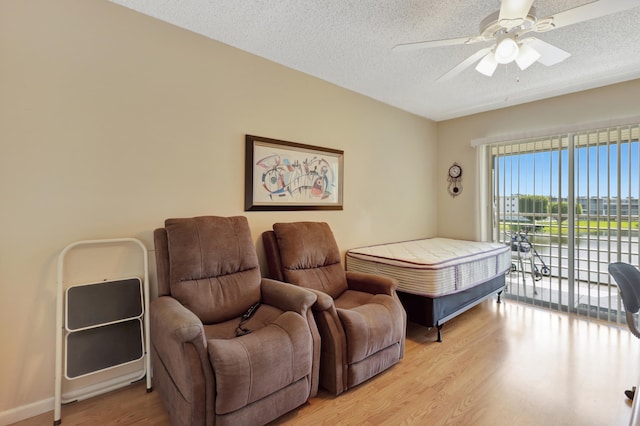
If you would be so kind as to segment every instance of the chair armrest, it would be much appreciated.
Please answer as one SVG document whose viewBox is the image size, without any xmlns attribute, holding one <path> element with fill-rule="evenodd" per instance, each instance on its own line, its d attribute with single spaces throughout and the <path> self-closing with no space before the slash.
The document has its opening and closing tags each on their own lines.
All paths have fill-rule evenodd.
<svg viewBox="0 0 640 426">
<path fill-rule="evenodd" d="M 313 307 L 313 311 L 319 312 L 326 311 L 332 309 L 332 307 L 335 312 L 334 302 L 333 298 L 327 294 L 321 291 L 313 289 L 308 290 L 311 291 L 317 296 L 317 300 Z"/>
<path fill-rule="evenodd" d="M 311 383 L 310 398 L 317 395 L 319 383 L 319 371 L 321 346 L 319 333 L 312 309 L 315 310 L 317 297 L 317 294 L 311 290 L 287 283 L 267 278 L 263 278 L 261 284 L 262 302 L 266 304 L 279 308 L 285 311 L 293 311 L 298 313 L 307 321 L 312 337 L 313 344 L 312 353 L 313 361 Z M 324 295 L 330 299 L 330 296 Z"/>
<path fill-rule="evenodd" d="M 164 296 L 158 298 L 152 302 L 150 309 L 150 318 L 152 325 L 155 325 L 156 337 L 161 337 L 173 343 L 181 344 L 185 342 L 192 342 L 206 347 L 206 339 L 204 333 L 203 324 L 195 314 L 186 308 L 175 299 L 168 296 Z"/>
<path fill-rule="evenodd" d="M 640 338 L 640 330 L 636 324 L 634 317 L 634 313 L 630 312 L 631 311 L 626 311 L 626 318 L 629 329 L 630 330 L 632 334 L 638 338 Z"/>
<path fill-rule="evenodd" d="M 207 342 L 203 326 L 198 317 L 173 298 L 168 296 L 162 296 L 152 301 L 149 308 L 150 320 L 151 342 L 157 354 L 174 383 L 184 395 L 191 395 L 193 386 L 193 373 L 192 368 L 196 368 L 202 376 L 202 369 L 210 370 L 207 348 Z M 205 371 L 205 376 L 209 376 Z"/>
<path fill-rule="evenodd" d="M 316 296 L 313 292 L 301 287 L 267 278 L 262 278 L 261 290 L 263 303 L 276 307 L 284 311 L 293 311 L 299 313 L 306 318 L 306 313 L 316 301 Z"/>
<path fill-rule="evenodd" d="M 349 289 L 374 294 L 386 294 L 392 296 L 394 296 L 398 284 L 396 280 L 392 278 L 384 276 L 352 271 L 346 271 L 346 276 Z"/>
<path fill-rule="evenodd" d="M 346 271 L 347 282 L 350 289 L 366 292 L 373 294 L 385 294 L 391 296 L 401 308 L 403 328 L 403 337 L 400 341 L 400 358 L 404 358 L 405 346 L 406 326 L 406 312 L 400 300 L 396 291 L 398 284 L 396 279 L 384 276 L 374 274 L 370 274 L 352 271 Z"/>
</svg>

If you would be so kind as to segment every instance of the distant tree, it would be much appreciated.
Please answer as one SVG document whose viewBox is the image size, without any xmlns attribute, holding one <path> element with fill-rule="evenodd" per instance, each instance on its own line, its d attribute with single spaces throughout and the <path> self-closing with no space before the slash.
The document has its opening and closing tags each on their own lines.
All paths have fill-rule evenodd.
<svg viewBox="0 0 640 426">
<path fill-rule="evenodd" d="M 549 198 L 545 196 L 524 195 L 520 195 L 518 199 L 519 199 L 519 212 L 525 214 L 529 217 L 535 220 L 539 220 L 543 219 L 548 216 L 549 208 Z"/>
<path fill-rule="evenodd" d="M 568 209 L 568 202 L 562 202 L 560 203 L 556 202 L 552 202 L 549 207 L 549 213 L 553 216 L 557 216 L 559 211 L 561 215 L 561 221 L 565 221 L 567 219 Z M 579 215 L 583 212 L 581 204 L 575 204 L 575 213 Z"/>
</svg>

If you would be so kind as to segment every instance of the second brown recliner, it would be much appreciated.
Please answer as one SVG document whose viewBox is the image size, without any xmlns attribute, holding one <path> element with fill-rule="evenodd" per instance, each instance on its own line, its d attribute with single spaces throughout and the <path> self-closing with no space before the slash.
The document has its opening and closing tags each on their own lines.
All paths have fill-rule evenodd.
<svg viewBox="0 0 640 426">
<path fill-rule="evenodd" d="M 313 308 L 321 339 L 320 385 L 336 395 L 367 380 L 397 363 L 404 355 L 404 342 L 406 331 L 406 314 L 395 292 L 396 283 L 392 278 L 343 270 L 338 246 L 329 225 L 323 222 L 298 222 L 294 223 L 275 223 L 272 231 L 265 231 L 262 236 L 270 277 L 313 290 L 319 298 Z"/>
</svg>

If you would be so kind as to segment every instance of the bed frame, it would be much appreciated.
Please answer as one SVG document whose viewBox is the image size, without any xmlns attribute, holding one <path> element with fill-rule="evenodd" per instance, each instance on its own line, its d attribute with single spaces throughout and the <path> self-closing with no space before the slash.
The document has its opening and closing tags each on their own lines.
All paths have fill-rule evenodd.
<svg viewBox="0 0 640 426">
<path fill-rule="evenodd" d="M 436 297 L 432 297 L 397 291 L 397 293 L 407 313 L 408 320 L 429 327 L 437 327 L 437 341 L 442 343 L 442 336 L 441 331 L 444 323 L 458 315 L 472 308 L 497 293 L 497 303 L 501 303 L 501 294 L 505 286 L 505 275 L 501 275 L 470 288 L 451 294 Z"/>
</svg>

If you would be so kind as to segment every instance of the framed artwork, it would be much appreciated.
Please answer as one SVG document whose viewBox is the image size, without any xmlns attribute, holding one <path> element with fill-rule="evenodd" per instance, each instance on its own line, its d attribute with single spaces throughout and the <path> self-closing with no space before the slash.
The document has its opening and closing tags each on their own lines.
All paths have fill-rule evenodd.
<svg viewBox="0 0 640 426">
<path fill-rule="evenodd" d="M 245 172 L 245 211 L 308 210 L 343 210 L 343 151 L 255 136 L 246 135 Z"/>
</svg>

